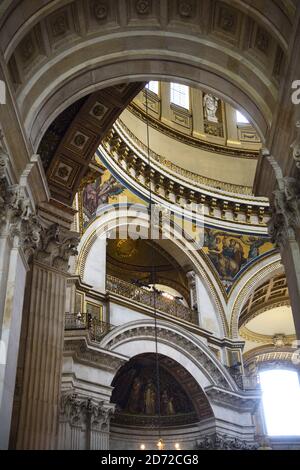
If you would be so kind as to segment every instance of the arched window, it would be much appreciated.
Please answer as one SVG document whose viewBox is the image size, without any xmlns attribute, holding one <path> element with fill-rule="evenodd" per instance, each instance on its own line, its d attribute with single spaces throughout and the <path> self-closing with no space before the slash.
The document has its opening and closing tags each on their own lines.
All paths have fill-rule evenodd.
<svg viewBox="0 0 300 470">
<path fill-rule="evenodd" d="M 154 93 L 158 95 L 159 91 L 159 82 L 157 81 L 150 81 L 146 84 L 146 88 Z"/>
<path fill-rule="evenodd" d="M 296 371 L 280 369 L 274 369 L 260 372 L 260 381 L 262 392 L 262 398 L 267 434 L 271 436 L 300 436 L 300 389 L 298 373 Z"/>
<path fill-rule="evenodd" d="M 175 104 L 184 108 L 189 109 L 189 88 L 188 86 L 176 83 L 171 83 L 170 88 L 170 99 L 171 103 Z"/>
<path fill-rule="evenodd" d="M 236 112 L 236 120 L 237 124 L 249 124 L 249 120 L 240 112 L 237 109 Z"/>
</svg>

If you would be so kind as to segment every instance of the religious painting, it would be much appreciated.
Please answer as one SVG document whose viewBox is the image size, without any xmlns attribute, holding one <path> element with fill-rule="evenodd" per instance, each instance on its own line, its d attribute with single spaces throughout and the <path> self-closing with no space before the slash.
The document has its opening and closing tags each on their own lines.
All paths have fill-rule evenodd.
<svg viewBox="0 0 300 470">
<path fill-rule="evenodd" d="M 133 415 L 141 415 L 146 417 L 157 416 L 160 408 L 160 412 L 161 416 L 170 417 L 179 414 L 190 413 L 194 411 L 192 403 L 185 392 L 174 377 L 164 368 L 160 368 L 159 381 L 159 391 L 156 376 L 156 369 L 154 361 L 144 361 L 137 361 L 129 367 L 122 368 L 121 372 L 116 378 L 113 384 L 115 388 L 112 395 L 112 402 L 117 404 L 117 413 Z"/>
<path fill-rule="evenodd" d="M 98 208 L 102 205 L 108 204 L 114 198 L 120 194 L 125 190 L 124 186 L 120 183 L 111 175 L 107 176 L 104 172 L 104 174 L 91 183 L 87 184 L 83 191 L 82 198 L 83 205 L 83 209 L 85 214 L 89 220 L 93 218 L 96 213 Z"/>
<path fill-rule="evenodd" d="M 205 228 L 204 237 L 204 243 L 203 250 L 207 255 L 218 273 L 220 280 L 228 291 L 231 288 L 235 279 L 239 276 L 246 266 L 264 254 L 274 249 L 274 245 L 270 241 L 269 237 L 256 236 L 234 233 L 230 233 L 215 229 Z"/>
</svg>

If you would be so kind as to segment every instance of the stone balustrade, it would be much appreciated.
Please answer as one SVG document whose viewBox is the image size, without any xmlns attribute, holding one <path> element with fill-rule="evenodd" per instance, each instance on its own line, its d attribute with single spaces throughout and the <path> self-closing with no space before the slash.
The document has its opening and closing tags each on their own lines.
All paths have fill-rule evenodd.
<svg viewBox="0 0 300 470">
<path fill-rule="evenodd" d="M 245 187 L 224 183 L 206 178 L 181 168 L 152 151 L 150 153 L 151 165 L 150 169 L 147 153 L 141 142 L 133 142 L 134 136 L 128 135 L 129 129 L 123 129 L 124 124 L 117 122 L 102 143 L 99 149 L 101 159 L 111 167 L 118 167 L 118 171 L 134 187 L 138 186 L 144 194 L 151 190 L 161 200 L 176 205 L 181 208 L 187 208 L 194 203 L 203 205 L 205 215 L 211 218 L 232 223 L 259 227 L 266 232 L 266 225 L 270 217 L 268 201 L 264 198 L 259 199 L 250 194 L 245 194 Z"/>
<path fill-rule="evenodd" d="M 179 300 L 166 298 L 161 293 L 154 292 L 127 282 L 113 276 L 107 275 L 106 280 L 106 290 L 149 307 L 158 311 L 184 320 L 193 323 L 197 323 L 196 318 L 196 312 L 182 304 Z"/>
</svg>

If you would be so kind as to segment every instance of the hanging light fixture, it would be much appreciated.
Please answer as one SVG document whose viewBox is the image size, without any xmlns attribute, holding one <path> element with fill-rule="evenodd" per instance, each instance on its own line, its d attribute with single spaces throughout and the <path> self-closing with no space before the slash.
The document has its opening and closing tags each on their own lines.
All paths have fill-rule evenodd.
<svg viewBox="0 0 300 470">
<path fill-rule="evenodd" d="M 157 427 L 158 433 L 158 437 L 157 446 L 158 450 L 162 450 L 165 448 L 165 444 L 161 436 L 161 414 L 160 391 L 160 376 L 159 363 L 157 325 L 157 315 L 156 306 L 157 296 L 158 292 L 155 285 L 156 281 L 155 256 L 155 252 L 153 243 L 151 244 L 152 250 L 152 263 L 151 267 L 150 278 L 153 279 L 153 287 L 152 291 L 153 301 L 154 327 L 155 351 L 155 372 L 156 378 L 157 400 L 158 423 Z M 153 210 L 153 198 L 151 182 L 151 168 L 150 147 L 149 126 L 148 103 L 148 95 L 147 90 L 145 94 L 146 102 L 145 100 L 146 108 L 146 136 L 147 156 L 150 176 L 149 181 L 149 203 L 148 207 L 149 217 L 148 216 L 149 224 L 149 233 L 151 233 Z"/>
<path fill-rule="evenodd" d="M 158 396 L 157 402 L 158 422 L 157 427 L 158 435 L 158 439 L 156 446 L 158 450 L 164 450 L 166 445 L 161 435 L 161 412 L 160 389 L 160 370 L 159 365 L 158 342 L 157 312 L 156 306 L 157 302 L 157 295 L 163 293 L 156 289 L 156 282 L 155 251 L 153 243 L 151 244 L 152 250 L 152 264 L 149 278 L 152 283 L 153 308 L 154 322 L 155 357 L 155 372 L 156 378 L 157 398 Z M 149 219 L 149 232 L 150 234 L 153 221 L 152 219 L 153 215 L 153 196 L 151 184 L 151 168 L 150 147 L 149 126 L 148 103 L 148 94 L 146 89 L 145 96 L 146 118 L 146 139 L 147 157 L 150 177 L 149 180 L 149 203 L 148 207 Z M 175 450 L 180 450 L 180 445 L 177 441 L 174 445 Z M 139 449 L 144 450 L 146 449 L 145 444 L 141 444 Z"/>
</svg>

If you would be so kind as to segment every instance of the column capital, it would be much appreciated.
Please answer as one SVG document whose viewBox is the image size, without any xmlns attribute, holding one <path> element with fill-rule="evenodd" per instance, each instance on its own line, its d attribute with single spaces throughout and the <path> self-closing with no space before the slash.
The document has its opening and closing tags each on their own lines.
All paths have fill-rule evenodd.
<svg viewBox="0 0 300 470">
<path fill-rule="evenodd" d="M 109 429 L 109 424 L 110 418 L 114 411 L 115 407 L 114 405 L 110 403 L 74 393 L 74 391 L 66 391 L 61 394 L 60 411 L 61 421 L 68 422 L 70 425 L 83 426 L 89 425 L 93 429 L 101 431 Z"/>
<path fill-rule="evenodd" d="M 34 255 L 34 259 L 46 265 L 63 271 L 67 271 L 69 267 L 68 263 L 70 257 L 78 254 L 77 249 L 80 239 L 79 234 L 62 228 L 56 223 L 49 226 L 42 226 L 39 235 L 39 242 Z"/>
<path fill-rule="evenodd" d="M 274 199 L 272 209 L 272 216 L 268 225 L 268 229 L 273 243 L 280 247 L 288 240 L 295 239 L 296 235 L 296 231 L 300 228 L 300 185 L 296 178 L 290 177 L 284 177 L 280 182 L 280 187 L 274 191 Z"/>
<path fill-rule="evenodd" d="M 37 247 L 39 242 L 39 234 L 41 229 L 41 225 L 23 186 L 16 184 L 10 185 L 6 176 L 4 160 L 1 155 L 0 160 L 0 234 L 11 238 L 14 247 L 22 249 L 27 262 Z"/>
<path fill-rule="evenodd" d="M 298 119 L 297 119 L 295 124 L 296 130 L 296 138 L 294 142 L 291 145 L 293 157 L 294 160 L 297 168 L 300 169 L 300 118 Z"/>
</svg>

